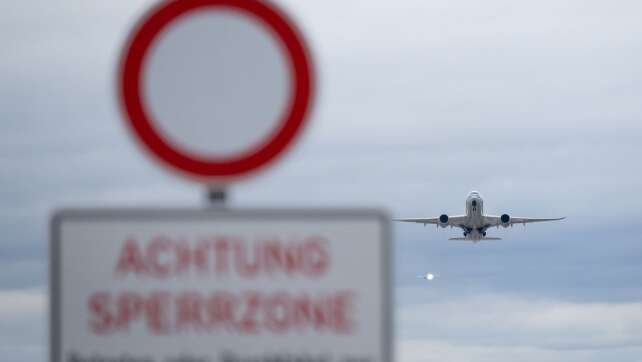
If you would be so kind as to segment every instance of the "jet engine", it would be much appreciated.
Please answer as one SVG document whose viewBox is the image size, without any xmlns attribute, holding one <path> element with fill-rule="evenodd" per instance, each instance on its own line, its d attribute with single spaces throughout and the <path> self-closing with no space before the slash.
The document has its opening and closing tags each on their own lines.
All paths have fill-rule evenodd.
<svg viewBox="0 0 642 362">
<path fill-rule="evenodd" d="M 447 227 L 449 218 L 448 215 L 444 214 L 441 214 L 439 218 L 439 225 L 443 228 Z"/>
<path fill-rule="evenodd" d="M 507 227 L 510 225 L 510 216 L 507 214 L 502 214 L 500 217 L 500 221 L 502 226 L 506 228 Z"/>
</svg>

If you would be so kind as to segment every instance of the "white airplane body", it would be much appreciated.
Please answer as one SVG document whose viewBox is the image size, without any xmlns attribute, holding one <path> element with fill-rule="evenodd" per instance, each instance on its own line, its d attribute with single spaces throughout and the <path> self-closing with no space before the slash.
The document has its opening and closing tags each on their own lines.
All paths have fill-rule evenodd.
<svg viewBox="0 0 642 362">
<path fill-rule="evenodd" d="M 450 238 L 449 240 L 469 240 L 475 242 L 482 240 L 501 240 L 501 238 L 486 236 L 486 230 L 491 227 L 508 227 L 517 224 L 523 224 L 537 222 L 553 221 L 565 219 L 565 217 L 557 218 L 536 218 L 512 217 L 506 213 L 500 216 L 490 215 L 485 215 L 483 209 L 483 199 L 478 191 L 471 191 L 466 200 L 466 215 L 449 216 L 445 214 L 434 218 L 425 218 L 395 219 L 395 221 L 420 223 L 421 224 L 435 224 L 442 227 L 460 227 L 463 231 L 463 237 Z"/>
</svg>

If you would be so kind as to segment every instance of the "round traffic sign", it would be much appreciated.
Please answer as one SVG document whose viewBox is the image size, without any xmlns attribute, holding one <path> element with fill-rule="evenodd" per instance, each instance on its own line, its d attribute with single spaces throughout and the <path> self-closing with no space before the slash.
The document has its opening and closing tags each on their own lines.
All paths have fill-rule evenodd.
<svg viewBox="0 0 642 362">
<path fill-rule="evenodd" d="M 282 11 L 269 2 L 254 0 L 169 0 L 162 2 L 147 13 L 134 29 L 123 51 L 119 76 L 119 96 L 127 122 L 136 137 L 158 160 L 185 175 L 202 181 L 220 183 L 244 176 L 265 166 L 282 154 L 301 132 L 312 102 L 314 80 L 310 56 L 300 33 Z"/>
</svg>

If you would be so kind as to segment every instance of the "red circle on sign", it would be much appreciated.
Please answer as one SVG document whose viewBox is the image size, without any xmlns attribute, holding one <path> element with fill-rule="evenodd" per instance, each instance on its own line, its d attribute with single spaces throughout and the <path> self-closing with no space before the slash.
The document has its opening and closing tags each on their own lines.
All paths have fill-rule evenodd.
<svg viewBox="0 0 642 362">
<path fill-rule="evenodd" d="M 146 16 L 133 33 L 124 50 L 120 73 L 119 86 L 122 105 L 129 125 L 139 140 L 158 158 L 174 168 L 198 179 L 219 180 L 242 176 L 266 165 L 284 151 L 300 132 L 310 108 L 313 82 L 311 62 L 306 48 L 299 33 L 285 15 L 268 2 L 253 0 L 169 0 L 156 7 Z M 257 147 L 234 157 L 226 158 L 204 157 L 191 154 L 179 149 L 166 140 L 155 127 L 142 100 L 142 84 L 143 65 L 151 45 L 159 33 L 178 18 L 192 12 L 213 9 L 221 9 L 237 11 L 255 18 L 268 27 L 281 45 L 289 62 L 291 76 L 292 90 L 285 114 L 278 127 L 268 138 Z"/>
</svg>

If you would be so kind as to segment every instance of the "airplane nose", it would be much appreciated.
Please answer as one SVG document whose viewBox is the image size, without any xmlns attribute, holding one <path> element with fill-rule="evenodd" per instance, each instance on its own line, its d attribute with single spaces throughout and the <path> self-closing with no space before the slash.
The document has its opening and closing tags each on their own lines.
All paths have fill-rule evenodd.
<svg viewBox="0 0 642 362">
<path fill-rule="evenodd" d="M 477 201 L 476 200 L 472 200 L 471 205 L 474 207 L 478 206 L 477 205 Z"/>
</svg>

